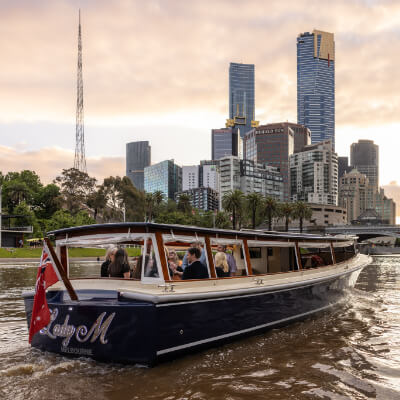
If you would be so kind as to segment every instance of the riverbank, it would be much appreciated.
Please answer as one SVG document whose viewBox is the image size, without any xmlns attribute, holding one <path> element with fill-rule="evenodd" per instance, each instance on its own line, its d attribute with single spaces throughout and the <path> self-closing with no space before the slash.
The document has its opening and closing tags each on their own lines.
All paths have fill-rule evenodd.
<svg viewBox="0 0 400 400">
<path fill-rule="evenodd" d="M 0 261 L 3 262 L 8 259 L 14 260 L 19 259 L 35 261 L 40 259 L 42 252 L 42 248 L 0 248 Z M 95 261 L 97 257 L 104 258 L 106 249 L 96 248 L 68 248 L 69 257 L 74 259 L 78 258 L 87 259 L 93 258 Z M 126 248 L 127 252 L 130 257 L 139 256 L 140 254 L 140 248 Z"/>
</svg>

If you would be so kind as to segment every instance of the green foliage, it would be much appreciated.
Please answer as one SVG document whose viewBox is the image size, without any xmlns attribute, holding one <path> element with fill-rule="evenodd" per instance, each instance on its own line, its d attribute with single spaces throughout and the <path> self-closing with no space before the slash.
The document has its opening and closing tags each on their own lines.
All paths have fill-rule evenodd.
<svg viewBox="0 0 400 400">
<path fill-rule="evenodd" d="M 299 228 L 301 233 L 303 230 L 303 221 L 306 220 L 310 220 L 312 216 L 312 210 L 306 203 L 299 201 L 297 201 L 294 205 L 293 214 L 295 218 L 299 219 Z"/>
<path fill-rule="evenodd" d="M 227 211 L 231 213 L 232 221 L 232 228 L 235 229 L 237 228 L 237 221 L 239 220 L 241 226 L 241 220 L 242 214 L 244 207 L 244 197 L 243 193 L 239 190 L 233 190 L 235 191 L 230 191 L 223 196 L 222 202 L 223 208 Z"/>
<path fill-rule="evenodd" d="M 63 169 L 61 175 L 56 177 L 54 183 L 60 187 L 67 209 L 73 214 L 78 213 L 84 203 L 85 204 L 95 190 L 96 179 L 91 177 L 86 173 L 74 168 Z"/>
</svg>

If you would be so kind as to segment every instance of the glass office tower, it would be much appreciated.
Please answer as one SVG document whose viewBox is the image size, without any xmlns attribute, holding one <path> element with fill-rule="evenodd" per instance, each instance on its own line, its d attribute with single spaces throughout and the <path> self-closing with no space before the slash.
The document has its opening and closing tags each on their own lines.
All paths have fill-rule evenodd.
<svg viewBox="0 0 400 400">
<path fill-rule="evenodd" d="M 255 77 L 254 70 L 255 72 L 254 64 L 250 64 L 230 63 L 229 72 L 229 119 L 235 121 L 235 127 L 240 127 L 240 134 L 242 138 L 252 128 L 251 123 L 254 118 L 255 108 L 255 89 L 254 85 Z"/>
<path fill-rule="evenodd" d="M 126 143 L 126 174 L 130 179 L 135 187 L 140 190 L 144 190 L 144 168 L 151 165 L 151 148 L 148 141 L 137 141 L 137 142 Z"/>
<path fill-rule="evenodd" d="M 335 46 L 333 33 L 314 30 L 313 33 L 306 32 L 299 35 L 297 39 L 297 107 L 298 123 L 307 126 L 311 131 L 311 142 L 315 143 L 330 139 L 334 147 L 335 139 Z"/>
<path fill-rule="evenodd" d="M 182 192 L 182 168 L 175 164 L 173 160 L 166 160 L 157 164 L 144 168 L 144 188 L 146 192 L 153 193 L 160 190 L 164 195 L 165 199 L 169 198 L 174 200 L 175 192 Z"/>
</svg>

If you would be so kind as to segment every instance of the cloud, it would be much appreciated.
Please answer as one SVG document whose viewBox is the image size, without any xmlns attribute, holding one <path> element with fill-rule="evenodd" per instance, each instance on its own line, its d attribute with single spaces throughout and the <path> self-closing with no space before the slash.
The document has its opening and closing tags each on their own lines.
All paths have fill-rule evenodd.
<svg viewBox="0 0 400 400">
<path fill-rule="evenodd" d="M 397 22 L 400 15 L 400 4 L 393 1 L 349 1 L 341 0 L 333 2 L 307 1 L 288 2 L 276 1 L 174 1 L 89 1 L 84 3 L 82 10 L 84 87 L 86 114 L 93 117 L 107 115 L 140 115 L 144 113 L 205 109 L 226 115 L 227 109 L 227 71 L 230 60 L 256 63 L 256 79 L 257 107 L 266 111 L 258 118 L 264 120 L 296 120 L 296 38 L 299 33 L 316 27 L 336 33 L 337 124 L 373 124 L 398 120 L 398 115 L 400 80 L 396 79 L 399 56 L 395 49 L 400 45 L 400 35 Z M 53 1 L 7 3 L 3 8 L 2 34 L 0 38 L 3 60 L 0 80 L 3 96 L 0 106 L 6 118 L 61 118 L 74 114 L 77 40 L 77 2 L 66 1 Z"/>
<path fill-rule="evenodd" d="M 0 170 L 4 175 L 9 171 L 33 170 L 40 176 L 42 183 L 46 184 L 51 183 L 54 178 L 62 173 L 62 169 L 72 167 L 74 158 L 74 153 L 63 149 L 50 147 L 41 149 L 36 151 L 26 151 L 22 152 L 5 146 L 0 146 Z M 120 176 L 125 174 L 125 159 L 121 157 L 103 157 L 99 158 L 87 158 L 88 170 L 88 175 L 95 177 L 100 183 L 105 178 L 109 176 Z"/>
</svg>

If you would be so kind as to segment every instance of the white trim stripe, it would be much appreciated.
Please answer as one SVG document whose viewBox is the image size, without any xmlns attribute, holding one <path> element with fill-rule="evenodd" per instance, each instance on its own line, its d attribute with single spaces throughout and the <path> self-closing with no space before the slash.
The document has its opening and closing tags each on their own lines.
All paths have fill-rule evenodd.
<svg viewBox="0 0 400 400">
<path fill-rule="evenodd" d="M 165 349 L 157 351 L 157 355 L 161 355 L 191 347 L 219 340 L 226 338 L 235 336 L 267 327 L 271 326 L 305 316 L 310 315 L 317 312 L 322 311 L 334 306 L 334 304 L 330 304 L 327 306 L 321 307 L 317 309 L 303 313 L 290 317 L 285 318 L 275 321 L 259 325 L 249 328 L 244 329 L 234 332 L 217 336 L 210 338 L 204 339 L 186 344 Z"/>
</svg>

